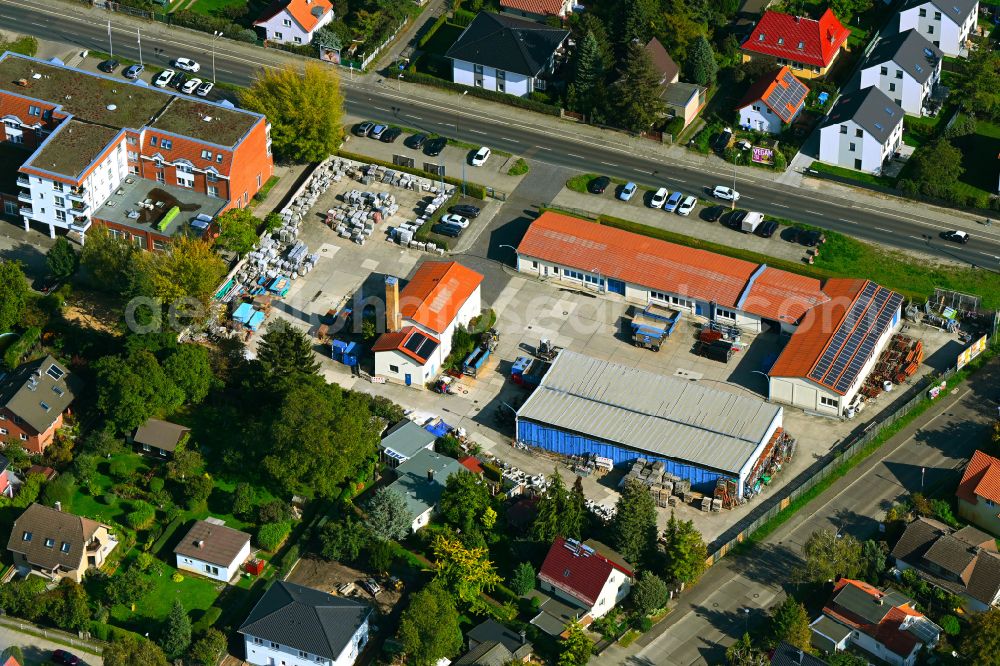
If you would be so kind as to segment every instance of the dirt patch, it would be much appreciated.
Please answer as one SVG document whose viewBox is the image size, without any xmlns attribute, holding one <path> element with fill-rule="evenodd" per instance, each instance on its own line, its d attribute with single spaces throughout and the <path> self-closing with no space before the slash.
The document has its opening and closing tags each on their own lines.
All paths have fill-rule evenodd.
<svg viewBox="0 0 1000 666">
<path fill-rule="evenodd" d="M 346 595 L 371 603 L 373 597 L 360 586 L 360 582 L 370 577 L 374 577 L 382 589 L 374 600 L 376 606 L 383 615 L 389 615 L 400 599 L 401 593 L 395 590 L 389 580 L 372 576 L 338 562 L 309 558 L 302 558 L 298 562 L 286 581 L 321 590 L 330 594 L 339 595 L 338 588 L 352 582 L 356 588 Z"/>
<path fill-rule="evenodd" d="M 109 296 L 95 292 L 77 292 L 67 301 L 61 315 L 67 320 L 79 326 L 114 335 L 118 334 L 117 325 L 119 316 L 114 299 Z"/>
</svg>

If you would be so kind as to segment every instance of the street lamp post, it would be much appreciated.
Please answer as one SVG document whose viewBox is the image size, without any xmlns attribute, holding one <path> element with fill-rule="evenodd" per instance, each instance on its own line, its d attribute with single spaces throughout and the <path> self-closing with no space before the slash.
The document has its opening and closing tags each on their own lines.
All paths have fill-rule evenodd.
<svg viewBox="0 0 1000 666">
<path fill-rule="evenodd" d="M 223 31 L 213 31 L 213 37 L 211 41 L 212 47 L 212 80 L 213 84 L 216 83 L 216 57 L 215 59 L 216 51 L 216 41 L 223 35 Z"/>
<path fill-rule="evenodd" d="M 736 157 L 737 153 L 734 153 L 733 170 L 733 197 L 731 203 L 731 210 L 735 210 L 736 198 L 736 180 L 737 176 L 736 163 Z"/>
<path fill-rule="evenodd" d="M 462 162 L 462 193 L 464 197 L 466 194 L 466 175 L 465 171 L 466 167 L 466 163 L 468 160 L 467 156 Z M 456 139 L 458 139 L 459 131 L 459 115 L 458 108 L 456 108 L 455 117 L 456 135 Z M 463 91 L 460 100 L 459 106 L 461 106 L 461 102 L 465 95 L 467 95 L 468 91 Z"/>
<path fill-rule="evenodd" d="M 519 268 L 518 264 L 519 254 L 517 248 L 511 245 L 506 244 L 498 245 L 498 249 L 507 248 L 511 249 L 515 254 L 515 268 Z"/>
</svg>

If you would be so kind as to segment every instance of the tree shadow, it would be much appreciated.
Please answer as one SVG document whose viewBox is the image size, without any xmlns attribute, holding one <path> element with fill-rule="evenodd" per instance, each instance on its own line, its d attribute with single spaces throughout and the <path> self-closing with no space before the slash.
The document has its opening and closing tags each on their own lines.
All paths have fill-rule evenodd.
<svg viewBox="0 0 1000 666">
<path fill-rule="evenodd" d="M 16 261 L 21 263 L 25 273 L 30 281 L 34 282 L 43 278 L 48 274 L 45 253 L 38 247 L 22 241 L 18 241 L 10 248 L 0 250 L 0 259 Z"/>
</svg>

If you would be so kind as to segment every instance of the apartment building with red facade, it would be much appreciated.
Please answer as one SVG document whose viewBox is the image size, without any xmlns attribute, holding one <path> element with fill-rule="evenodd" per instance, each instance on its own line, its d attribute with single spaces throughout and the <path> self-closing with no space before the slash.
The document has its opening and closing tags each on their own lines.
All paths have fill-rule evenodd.
<svg viewBox="0 0 1000 666">
<path fill-rule="evenodd" d="M 169 238 L 179 233 L 204 234 L 209 220 L 229 208 L 246 206 L 273 173 L 269 124 L 264 116 L 237 108 L 226 102 L 210 102 L 119 78 L 74 69 L 56 61 L 45 61 L 7 52 L 0 57 L 0 139 L 8 152 L 23 148 L 23 160 L 17 170 L 17 197 L 4 196 L 4 213 L 20 217 L 27 231 L 33 225 L 45 227 L 53 238 L 57 228 L 78 233 L 82 243 L 93 225 L 98 225 L 144 249 L 162 249 Z"/>
</svg>

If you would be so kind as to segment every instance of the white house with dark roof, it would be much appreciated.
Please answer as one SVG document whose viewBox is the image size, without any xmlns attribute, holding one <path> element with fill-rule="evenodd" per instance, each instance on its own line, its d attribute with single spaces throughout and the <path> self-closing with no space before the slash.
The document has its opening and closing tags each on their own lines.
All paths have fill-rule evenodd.
<svg viewBox="0 0 1000 666">
<path fill-rule="evenodd" d="M 278 581 L 267 590 L 238 631 L 244 638 L 246 661 L 255 666 L 349 666 L 353 664 L 368 641 L 371 607 L 364 603 L 288 582 Z"/>
<path fill-rule="evenodd" d="M 878 175 L 902 142 L 903 122 L 903 110 L 881 90 L 875 87 L 871 87 L 841 96 L 820 128 L 820 161 L 839 166 Z"/>
<path fill-rule="evenodd" d="M 925 106 L 940 78 L 943 52 L 914 29 L 879 40 L 861 65 L 860 88 L 876 87 L 883 92 L 909 115 L 922 116 Z"/>
<path fill-rule="evenodd" d="M 966 46 L 975 26 L 980 4 L 978 0 L 906 0 L 898 15 L 900 32 L 915 30 L 936 46 L 946 55 L 955 57 L 967 55 L 968 50 Z"/>
<path fill-rule="evenodd" d="M 556 57 L 569 35 L 569 31 L 551 27 L 529 20 L 488 12 L 480 12 L 445 54 L 453 62 L 453 82 L 468 86 L 523 97 L 536 90 L 544 90 L 546 86 L 545 78 L 555 70 Z"/>
</svg>

